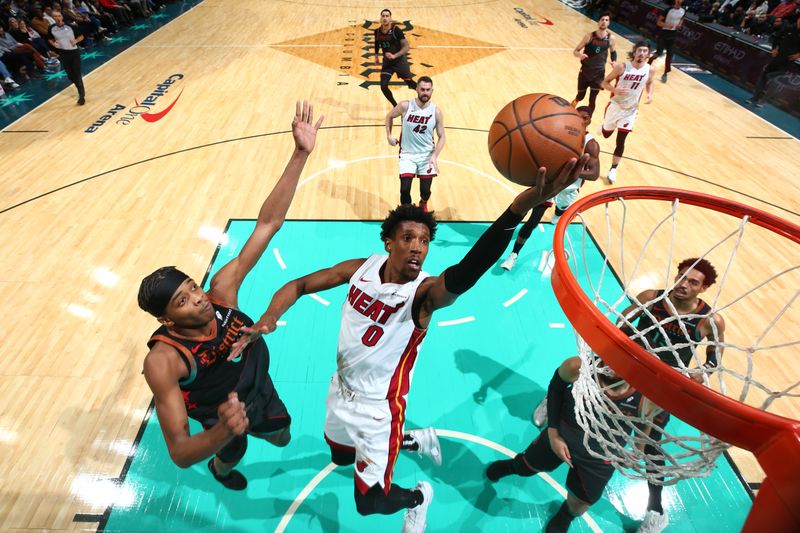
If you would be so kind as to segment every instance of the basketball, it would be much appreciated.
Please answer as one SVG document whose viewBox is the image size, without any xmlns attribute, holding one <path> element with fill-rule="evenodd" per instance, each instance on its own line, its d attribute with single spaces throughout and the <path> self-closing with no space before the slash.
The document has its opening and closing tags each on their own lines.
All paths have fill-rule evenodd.
<svg viewBox="0 0 800 533">
<path fill-rule="evenodd" d="M 582 118 L 566 99 L 550 94 L 537 93 L 521 96 L 504 106 L 496 116 L 489 129 L 488 146 L 491 159 L 498 171 L 506 178 L 515 183 L 525 186 L 534 186 L 539 167 L 547 167 L 546 180 L 551 181 L 557 177 L 562 167 L 572 158 L 580 158 L 582 154 L 585 129 Z"/>
</svg>

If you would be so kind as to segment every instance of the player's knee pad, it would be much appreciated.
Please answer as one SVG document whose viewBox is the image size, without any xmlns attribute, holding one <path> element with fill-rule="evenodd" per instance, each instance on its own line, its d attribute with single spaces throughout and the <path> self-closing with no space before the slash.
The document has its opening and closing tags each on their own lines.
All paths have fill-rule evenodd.
<svg viewBox="0 0 800 533">
<path fill-rule="evenodd" d="M 247 440 L 247 436 L 243 435 L 235 437 L 215 455 L 224 463 L 233 464 L 238 463 L 245 454 L 248 445 Z"/>
<path fill-rule="evenodd" d="M 349 451 L 339 450 L 331 448 L 331 461 L 335 464 L 339 466 L 346 466 L 351 465 L 355 463 L 355 451 Z"/>
</svg>

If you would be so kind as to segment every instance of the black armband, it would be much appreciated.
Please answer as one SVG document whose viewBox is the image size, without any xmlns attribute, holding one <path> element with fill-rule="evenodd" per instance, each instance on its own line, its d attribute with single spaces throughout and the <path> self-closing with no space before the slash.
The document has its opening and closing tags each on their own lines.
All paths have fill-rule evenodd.
<svg viewBox="0 0 800 533">
<path fill-rule="evenodd" d="M 548 416 L 547 427 L 552 428 L 559 428 L 561 419 L 561 409 L 564 397 L 571 383 L 564 381 L 561 377 L 557 368 L 548 386 L 547 399 L 547 412 Z"/>
<path fill-rule="evenodd" d="M 459 295 L 465 292 L 474 285 L 483 274 L 499 259 L 511 240 L 517 226 L 524 216 L 515 214 L 508 208 L 483 234 L 459 263 L 447 268 L 444 273 L 444 281 L 446 290 L 451 293 Z"/>
<path fill-rule="evenodd" d="M 615 51 L 611 51 L 610 53 L 610 57 L 613 62 L 616 62 L 617 60 L 617 52 Z"/>
</svg>

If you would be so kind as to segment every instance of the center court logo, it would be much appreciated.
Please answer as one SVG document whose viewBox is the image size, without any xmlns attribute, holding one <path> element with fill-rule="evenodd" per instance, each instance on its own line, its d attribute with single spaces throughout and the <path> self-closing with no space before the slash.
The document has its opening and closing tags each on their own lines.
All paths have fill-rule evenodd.
<svg viewBox="0 0 800 533">
<path fill-rule="evenodd" d="M 140 103 L 138 99 L 134 100 L 135 105 L 128 108 L 122 104 L 116 104 L 83 131 L 87 133 L 92 133 L 96 131 L 102 126 L 113 119 L 115 124 L 122 126 L 128 126 L 139 116 L 146 122 L 151 123 L 159 121 L 167 115 L 177 103 L 183 91 L 182 88 L 167 106 L 156 112 L 152 111 L 159 99 L 167 95 L 173 87 L 176 82 L 183 79 L 184 75 L 176 72 L 155 87 L 153 91 L 144 98 Z"/>
</svg>

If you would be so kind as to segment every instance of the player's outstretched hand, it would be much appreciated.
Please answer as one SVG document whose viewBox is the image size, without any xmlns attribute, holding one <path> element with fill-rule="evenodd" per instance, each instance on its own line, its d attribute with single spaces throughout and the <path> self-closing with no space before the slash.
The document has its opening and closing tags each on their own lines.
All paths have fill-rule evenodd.
<svg viewBox="0 0 800 533">
<path fill-rule="evenodd" d="M 524 216 L 530 209 L 551 198 L 578 179 L 582 170 L 585 166 L 589 159 L 589 154 L 583 154 L 580 159 L 572 158 L 563 166 L 557 177 L 548 183 L 546 180 L 546 167 L 541 167 L 538 172 L 536 181 L 536 185 L 527 189 L 518 195 L 512 203 L 511 210 L 516 214 Z"/>
<path fill-rule="evenodd" d="M 296 113 L 292 123 L 292 131 L 295 142 L 296 148 L 301 151 L 309 153 L 314 149 L 317 132 L 323 121 L 324 115 L 319 118 L 315 125 L 313 122 L 313 106 L 306 101 L 300 102 L 296 102 Z"/>
<path fill-rule="evenodd" d="M 551 448 L 557 457 L 558 457 L 565 462 L 572 468 L 570 451 L 566 442 L 554 428 L 548 428 L 547 432 L 548 432 L 549 441 Z"/>
<path fill-rule="evenodd" d="M 263 316 L 253 326 L 240 328 L 240 337 L 235 341 L 227 358 L 229 361 L 239 356 L 245 348 L 248 345 L 264 334 L 274 332 L 277 326 L 277 321 L 274 317 L 268 316 Z"/>
<path fill-rule="evenodd" d="M 236 392 L 230 392 L 226 401 L 218 407 L 218 411 L 219 423 L 224 425 L 229 432 L 234 435 L 241 435 L 245 433 L 249 424 L 245 409 L 245 404 L 239 400 Z"/>
</svg>

